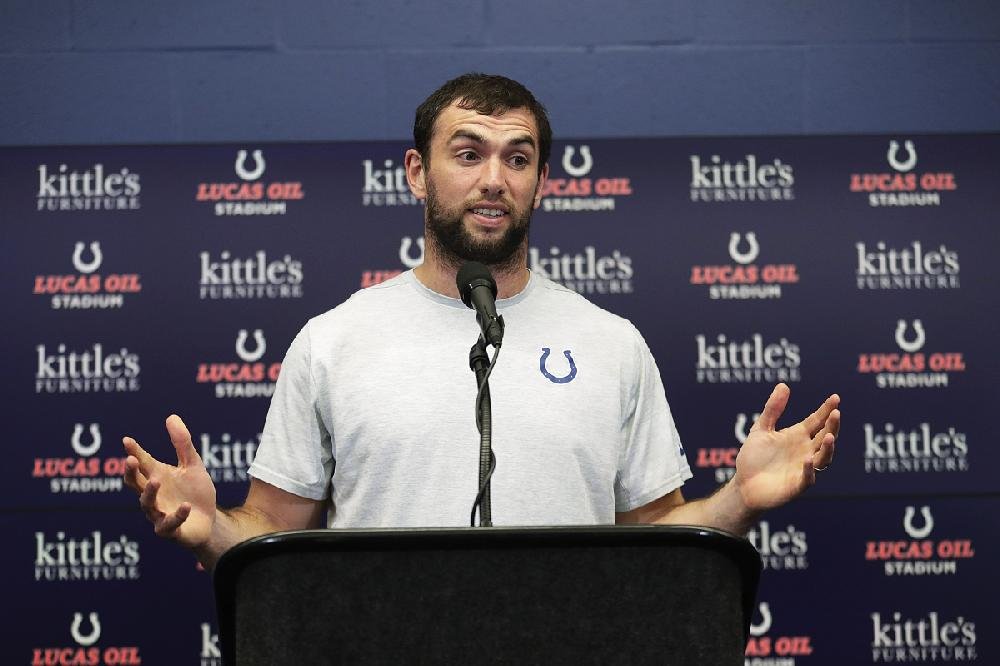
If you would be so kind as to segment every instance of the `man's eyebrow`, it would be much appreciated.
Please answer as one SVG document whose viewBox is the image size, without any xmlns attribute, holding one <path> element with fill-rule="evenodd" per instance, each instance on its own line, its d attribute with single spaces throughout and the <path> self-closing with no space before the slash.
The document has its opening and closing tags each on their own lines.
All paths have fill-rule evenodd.
<svg viewBox="0 0 1000 666">
<path fill-rule="evenodd" d="M 460 129 L 455 131 L 449 139 L 449 143 L 462 139 L 466 139 L 479 144 L 486 144 L 487 141 L 485 137 L 471 130 Z M 529 133 L 524 135 L 516 136 L 507 141 L 509 146 L 514 146 L 526 144 L 533 148 L 537 148 L 534 138 Z"/>
<path fill-rule="evenodd" d="M 526 144 L 534 149 L 537 147 L 534 139 L 530 134 L 526 134 L 521 136 L 512 138 L 508 143 L 508 145 L 513 146 L 517 145 Z"/>
<path fill-rule="evenodd" d="M 465 139 L 473 141 L 473 142 L 482 144 L 486 143 L 485 137 L 470 130 L 464 130 L 460 129 L 455 131 L 449 139 L 449 143 L 453 142 L 460 139 Z"/>
</svg>

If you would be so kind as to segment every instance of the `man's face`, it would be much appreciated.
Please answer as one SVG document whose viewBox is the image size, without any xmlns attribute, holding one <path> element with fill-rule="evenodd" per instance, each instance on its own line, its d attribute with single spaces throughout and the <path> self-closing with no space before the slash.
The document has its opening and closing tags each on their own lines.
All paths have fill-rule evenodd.
<svg viewBox="0 0 1000 666">
<path fill-rule="evenodd" d="M 410 180 L 416 195 L 427 197 L 427 227 L 445 263 L 456 266 L 467 259 L 496 266 L 524 260 L 518 251 L 525 246 L 532 209 L 538 207 L 548 166 L 540 174 L 538 168 L 538 132 L 533 115 L 526 109 L 512 109 L 499 116 L 488 116 L 453 105 L 441 112 L 435 123 L 431 141 L 429 160 L 421 162 L 417 177 Z M 408 154 L 407 165 L 411 165 L 413 158 Z"/>
</svg>

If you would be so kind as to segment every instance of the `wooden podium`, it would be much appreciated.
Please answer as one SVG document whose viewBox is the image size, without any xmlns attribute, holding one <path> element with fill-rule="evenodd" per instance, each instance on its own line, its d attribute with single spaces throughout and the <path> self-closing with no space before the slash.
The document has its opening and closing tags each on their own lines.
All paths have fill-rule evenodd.
<svg viewBox="0 0 1000 666">
<path fill-rule="evenodd" d="M 313 530 L 270 534 L 238 545 L 222 556 L 215 570 L 215 587 L 223 660 L 226 665 L 331 664 L 742 664 L 761 566 L 758 553 L 746 540 L 708 528 L 644 526 L 387 530 Z"/>
</svg>

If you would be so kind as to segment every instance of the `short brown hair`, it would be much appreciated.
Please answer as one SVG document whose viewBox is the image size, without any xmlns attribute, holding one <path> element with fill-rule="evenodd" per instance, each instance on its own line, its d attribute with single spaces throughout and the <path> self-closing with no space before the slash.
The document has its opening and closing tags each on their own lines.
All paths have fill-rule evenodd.
<svg viewBox="0 0 1000 666">
<path fill-rule="evenodd" d="M 447 82 L 429 96 L 416 110 L 413 132 L 416 149 L 425 160 L 429 159 L 430 144 L 434 123 L 443 110 L 456 101 L 460 108 L 476 111 L 484 115 L 496 115 L 504 113 L 510 109 L 525 108 L 533 114 L 539 133 L 539 173 L 547 162 L 551 151 L 552 134 L 546 110 L 526 87 L 516 81 L 502 76 L 477 73 L 466 73 Z"/>
</svg>

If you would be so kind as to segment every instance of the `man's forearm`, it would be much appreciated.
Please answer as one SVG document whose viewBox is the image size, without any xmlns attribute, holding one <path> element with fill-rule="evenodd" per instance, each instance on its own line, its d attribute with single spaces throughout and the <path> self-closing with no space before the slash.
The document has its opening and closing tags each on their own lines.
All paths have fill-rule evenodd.
<svg viewBox="0 0 1000 666">
<path fill-rule="evenodd" d="M 259 535 L 280 531 L 285 528 L 277 523 L 265 513 L 256 509 L 243 506 L 230 509 L 217 509 L 212 534 L 207 543 L 193 549 L 198 560 L 208 570 L 212 570 L 223 553 L 239 543 Z"/>
<path fill-rule="evenodd" d="M 733 483 L 728 482 L 711 495 L 701 499 L 689 501 L 667 507 L 653 515 L 645 516 L 643 522 L 659 524 L 694 525 L 710 527 L 727 531 L 744 537 L 759 517 L 759 513 L 748 510 Z"/>
</svg>

